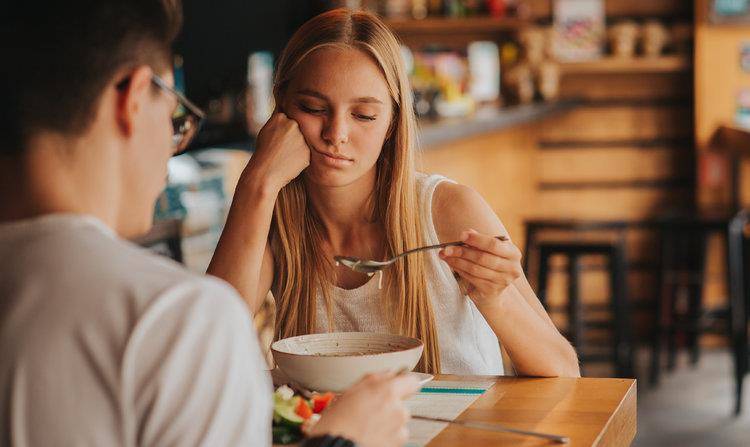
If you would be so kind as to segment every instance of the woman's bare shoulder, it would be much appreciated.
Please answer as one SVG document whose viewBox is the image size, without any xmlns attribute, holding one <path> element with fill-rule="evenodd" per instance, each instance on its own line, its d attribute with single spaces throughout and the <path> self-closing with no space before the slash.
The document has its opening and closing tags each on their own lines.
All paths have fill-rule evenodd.
<svg viewBox="0 0 750 447">
<path fill-rule="evenodd" d="M 433 197 L 432 212 L 433 221 L 439 240 L 443 242 L 458 240 L 462 232 L 469 229 L 473 229 L 481 233 L 490 234 L 506 234 L 505 228 L 491 207 L 480 193 L 468 186 L 451 182 L 441 182 L 436 189 Z"/>
</svg>

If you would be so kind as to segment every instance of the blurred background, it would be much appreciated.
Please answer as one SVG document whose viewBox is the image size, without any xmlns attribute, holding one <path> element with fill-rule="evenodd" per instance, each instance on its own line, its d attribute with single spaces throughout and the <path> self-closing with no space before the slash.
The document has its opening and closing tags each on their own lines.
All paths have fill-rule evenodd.
<svg viewBox="0 0 750 447">
<path fill-rule="evenodd" d="M 639 422 L 635 445 L 750 445 L 750 397 L 745 393 L 743 408 L 741 386 L 748 364 L 748 216 L 742 209 L 750 204 L 750 177 L 745 159 L 750 155 L 750 0 L 382 0 L 184 1 L 185 27 L 176 47 L 175 70 L 178 87 L 208 112 L 208 120 L 188 154 L 170 161 L 170 184 L 158 202 L 156 227 L 140 243 L 186 264 L 191 269 L 204 272 L 219 236 L 238 176 L 252 154 L 254 137 L 273 109 L 271 93 L 274 64 L 287 39 L 306 19 L 333 7 L 365 8 L 381 15 L 403 44 L 402 53 L 411 78 L 420 126 L 421 170 L 443 174 L 478 190 L 494 208 L 524 252 L 527 274 L 554 320 L 579 351 L 584 376 L 639 378 Z M 270 301 L 255 321 L 267 343 L 273 310 Z"/>
</svg>

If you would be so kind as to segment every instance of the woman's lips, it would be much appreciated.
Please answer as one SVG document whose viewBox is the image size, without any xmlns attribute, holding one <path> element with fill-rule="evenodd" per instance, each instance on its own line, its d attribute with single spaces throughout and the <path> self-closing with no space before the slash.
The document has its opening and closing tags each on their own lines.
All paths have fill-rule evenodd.
<svg viewBox="0 0 750 447">
<path fill-rule="evenodd" d="M 344 157 L 326 153 L 313 149 L 320 157 L 324 164 L 333 167 L 343 167 L 352 165 L 354 161 L 350 159 Z"/>
</svg>

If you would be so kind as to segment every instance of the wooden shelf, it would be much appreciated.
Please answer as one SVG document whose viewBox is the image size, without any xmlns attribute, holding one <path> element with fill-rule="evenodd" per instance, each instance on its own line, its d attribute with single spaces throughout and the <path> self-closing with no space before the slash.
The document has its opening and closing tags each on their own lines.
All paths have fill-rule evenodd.
<svg viewBox="0 0 750 447">
<path fill-rule="evenodd" d="M 429 149 L 453 141 L 504 130 L 516 126 L 536 122 L 557 114 L 566 112 L 573 109 L 579 105 L 579 100 L 562 100 L 560 101 L 535 103 L 497 108 L 493 107 L 482 108 L 470 116 L 459 118 L 443 118 L 434 120 L 420 119 L 419 126 L 419 139 L 423 148 Z"/>
<path fill-rule="evenodd" d="M 606 0 L 605 5 L 605 14 L 609 19 L 630 18 L 677 17 L 683 17 L 688 18 L 692 16 L 693 2 L 686 0 Z M 550 20 L 552 15 L 552 6 L 553 0 L 526 0 L 531 17 L 538 20 Z"/>
<path fill-rule="evenodd" d="M 403 36 L 409 35 L 430 34 L 461 34 L 496 33 L 515 30 L 527 25 L 528 21 L 513 18 L 476 17 L 456 18 L 429 17 L 421 20 L 405 19 L 389 19 L 385 21 L 389 28 L 397 34 Z"/>
<path fill-rule="evenodd" d="M 561 73 L 564 75 L 577 74 L 616 74 L 639 73 L 675 73 L 688 72 L 692 67 L 691 59 L 687 56 L 679 55 L 668 55 L 656 58 L 650 58 L 639 56 L 631 58 L 623 58 L 607 57 L 596 60 L 581 62 L 565 62 L 561 63 Z"/>
</svg>

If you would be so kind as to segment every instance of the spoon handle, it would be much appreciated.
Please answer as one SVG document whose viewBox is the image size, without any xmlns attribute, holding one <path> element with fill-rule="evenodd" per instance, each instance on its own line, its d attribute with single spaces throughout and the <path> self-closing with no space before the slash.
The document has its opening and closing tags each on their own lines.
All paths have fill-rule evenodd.
<svg viewBox="0 0 750 447">
<path fill-rule="evenodd" d="M 410 254 L 422 251 L 444 248 L 452 246 L 461 246 L 466 245 L 461 241 L 453 241 L 455 242 L 450 242 L 433 245 L 420 247 L 414 249 L 408 250 L 395 257 L 394 260 Z M 496 236 L 495 238 L 501 241 L 506 241 L 508 240 L 507 236 Z"/>
</svg>

